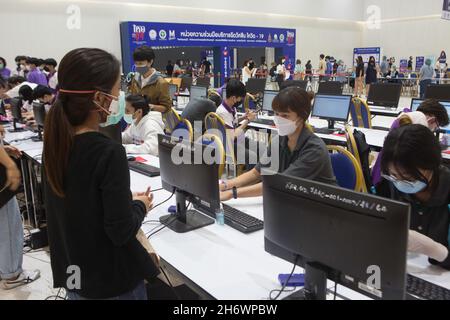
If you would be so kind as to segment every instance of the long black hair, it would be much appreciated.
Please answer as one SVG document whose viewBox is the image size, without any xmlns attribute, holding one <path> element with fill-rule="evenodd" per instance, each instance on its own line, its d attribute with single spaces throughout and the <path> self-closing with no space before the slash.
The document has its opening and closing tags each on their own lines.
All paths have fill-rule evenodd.
<svg viewBox="0 0 450 320">
<path fill-rule="evenodd" d="M 60 197 L 64 197 L 64 175 L 73 143 L 74 135 L 74 127 L 82 125 L 88 119 L 89 115 L 96 107 L 93 101 L 95 93 L 79 94 L 74 94 L 59 92 L 55 103 L 46 117 L 44 143 L 44 158 L 45 170 L 48 182 L 54 193 Z M 119 78 L 120 68 L 119 62 L 112 54 L 100 49 L 80 48 L 69 52 L 61 61 L 58 76 L 59 87 L 65 90 L 110 92 Z"/>
</svg>

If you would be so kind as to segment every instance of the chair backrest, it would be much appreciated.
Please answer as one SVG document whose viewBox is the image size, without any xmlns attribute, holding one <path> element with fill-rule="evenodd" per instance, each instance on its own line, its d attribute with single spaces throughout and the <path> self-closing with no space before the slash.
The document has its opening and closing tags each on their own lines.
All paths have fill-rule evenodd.
<svg viewBox="0 0 450 320">
<path fill-rule="evenodd" d="M 226 161 L 226 155 L 224 147 L 222 141 L 218 136 L 211 134 L 205 134 L 195 142 L 199 143 L 213 147 L 217 154 L 213 155 L 215 160 L 219 162 L 219 178 L 221 178 L 224 172 Z"/>
<path fill-rule="evenodd" d="M 181 79 L 180 88 L 180 90 L 183 91 L 187 89 L 190 90 L 190 88 L 192 85 L 193 81 L 192 77 L 184 77 L 179 79 Z"/>
<path fill-rule="evenodd" d="M 177 85 L 178 89 L 179 90 L 180 90 L 182 82 L 182 79 L 180 78 L 171 78 L 171 82 L 170 83 Z"/>
<path fill-rule="evenodd" d="M 360 165 L 362 172 L 365 186 L 365 190 L 371 190 L 373 184 L 370 167 L 370 146 L 367 144 L 364 133 L 361 132 L 347 125 L 346 130 L 346 134 L 348 150 L 354 155 Z"/>
<path fill-rule="evenodd" d="M 361 162 L 361 161 L 358 149 L 355 138 L 353 132 L 354 128 L 350 126 L 346 126 L 345 128 L 347 143 L 348 150 L 350 151 L 357 160 L 360 164 Z"/>
<path fill-rule="evenodd" d="M 193 142 L 194 135 L 192 126 L 189 120 L 185 119 L 181 119 L 171 134 L 171 136 L 181 140 L 186 141 Z"/>
<path fill-rule="evenodd" d="M 244 110 L 242 111 L 247 112 L 251 110 L 249 109 L 255 109 L 256 105 L 257 102 L 255 97 L 252 95 L 248 93 L 247 93 L 243 103 Z"/>
<path fill-rule="evenodd" d="M 371 117 L 371 113 L 369 108 L 366 102 L 361 99 L 355 96 L 352 100 L 350 110 L 351 115 L 353 123 L 353 126 L 356 127 L 368 128 L 368 129 L 372 128 Z"/>
<path fill-rule="evenodd" d="M 411 73 L 410 77 L 411 75 L 411 78 L 415 79 L 419 77 L 418 76 L 416 73 Z"/>
<path fill-rule="evenodd" d="M 169 111 L 162 114 L 162 118 L 165 126 L 165 132 L 166 134 L 170 134 L 174 131 L 177 126 L 181 121 L 182 120 L 180 116 L 176 111 L 175 109 L 171 108 Z"/>
<path fill-rule="evenodd" d="M 209 88 L 211 84 L 210 82 L 210 78 L 197 78 L 196 80 L 196 84 L 197 86 L 201 86 Z"/>
<path fill-rule="evenodd" d="M 363 179 L 362 169 L 360 165 L 354 156 L 348 151 L 342 147 L 336 146 L 329 146 L 327 147 L 330 152 L 330 157 L 334 173 L 336 177 L 339 186 L 346 189 L 353 190 L 357 192 L 367 192 Z"/>
<path fill-rule="evenodd" d="M 224 121 L 220 116 L 215 113 L 208 113 L 205 118 L 205 129 L 208 134 L 213 134 L 219 137 L 221 140 L 227 156 L 231 157 L 234 161 L 235 158 L 234 155 L 234 146 L 233 141 L 230 140 L 233 135 L 227 134 L 227 128 Z"/>
</svg>

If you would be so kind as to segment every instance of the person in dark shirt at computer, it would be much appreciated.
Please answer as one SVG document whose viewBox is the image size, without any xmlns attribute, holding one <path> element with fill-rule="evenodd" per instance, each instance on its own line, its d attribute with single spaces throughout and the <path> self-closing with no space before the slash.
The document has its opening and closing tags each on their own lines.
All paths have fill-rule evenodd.
<svg viewBox="0 0 450 320">
<path fill-rule="evenodd" d="M 221 200 L 225 201 L 235 198 L 257 197 L 262 195 L 262 185 L 261 181 L 262 169 L 268 169 L 291 176 L 317 181 L 335 185 L 336 181 L 327 149 L 325 143 L 310 130 L 305 123 L 311 114 L 313 94 L 299 88 L 291 87 L 283 90 L 274 98 L 272 105 L 275 115 L 274 121 L 278 129 L 279 141 L 277 149 L 278 136 L 272 137 L 272 143 L 276 146 L 272 149 L 279 150 L 278 154 L 271 154 L 270 147 L 267 154 L 255 168 L 233 180 L 220 182 Z"/>
<path fill-rule="evenodd" d="M 438 141 L 431 131 L 422 125 L 409 125 L 395 130 L 388 135 L 384 145 L 382 159 L 382 168 L 383 176 L 389 183 L 390 187 L 388 191 L 379 195 L 411 204 L 411 216 L 408 251 L 425 255 L 429 257 L 429 262 L 434 265 L 438 265 L 450 271 L 450 258 L 449 254 L 450 240 L 449 230 L 450 224 L 450 170 L 442 164 L 441 148 Z"/>
<path fill-rule="evenodd" d="M 130 177 L 126 153 L 122 146 L 99 132 L 99 126 L 114 124 L 120 115 L 115 110 L 123 110 L 126 96 L 120 92 L 120 63 L 114 56 L 100 49 L 81 48 L 69 52 L 60 63 L 59 74 L 59 92 L 57 100 L 46 117 L 46 130 L 44 138 L 45 198 L 52 271 L 55 288 L 65 287 L 70 300 L 104 299 L 125 300 L 147 300 L 144 278 L 151 281 L 158 275 L 158 270 L 151 257 L 137 238 L 142 222 L 152 206 L 153 196 L 148 189 L 146 193 L 132 194 L 130 190 Z M 70 277 L 75 275 L 81 278 L 78 287 L 70 287 Z M 68 273 L 71 267 L 76 270 Z"/>
</svg>

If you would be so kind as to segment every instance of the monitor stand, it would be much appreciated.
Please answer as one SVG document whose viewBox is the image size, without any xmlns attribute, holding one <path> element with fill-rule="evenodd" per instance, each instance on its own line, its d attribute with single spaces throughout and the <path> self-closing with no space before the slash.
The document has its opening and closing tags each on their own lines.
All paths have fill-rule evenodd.
<svg viewBox="0 0 450 320">
<path fill-rule="evenodd" d="M 8 130 L 8 132 L 12 133 L 21 132 L 25 131 L 25 129 L 21 128 L 17 128 L 17 122 L 15 118 L 13 121 L 13 129 Z"/>
<path fill-rule="evenodd" d="M 304 289 L 302 289 L 283 299 L 284 300 L 326 300 L 327 292 L 327 285 L 328 273 L 327 268 L 319 264 L 315 263 L 307 263 L 305 267 L 305 285 Z"/>
<path fill-rule="evenodd" d="M 328 127 L 326 128 L 318 128 L 314 130 L 316 132 L 314 133 L 325 134 L 332 134 L 338 131 L 335 127 L 335 121 L 333 120 L 328 120 Z"/>
<path fill-rule="evenodd" d="M 39 142 L 43 141 L 42 136 L 42 131 L 40 126 L 39 125 L 37 129 L 38 131 L 38 136 L 32 137 L 32 141 L 35 142 Z"/>
<path fill-rule="evenodd" d="M 177 211 L 175 215 L 168 215 L 160 217 L 160 222 L 168 228 L 177 233 L 185 233 L 211 225 L 216 221 L 208 217 L 195 210 L 187 210 L 186 203 L 188 196 L 185 192 L 178 190 L 176 192 L 176 203 Z"/>
</svg>

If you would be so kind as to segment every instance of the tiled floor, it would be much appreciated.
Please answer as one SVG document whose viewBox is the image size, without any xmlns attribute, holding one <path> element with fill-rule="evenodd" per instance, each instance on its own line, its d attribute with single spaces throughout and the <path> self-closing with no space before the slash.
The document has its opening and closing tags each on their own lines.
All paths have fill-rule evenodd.
<svg viewBox="0 0 450 320">
<path fill-rule="evenodd" d="M 24 255 L 23 268 L 26 270 L 33 270 L 38 269 L 41 273 L 41 277 L 33 283 L 8 291 L 0 289 L 0 300 L 44 300 L 49 296 L 56 295 L 58 291 L 57 289 L 53 289 L 52 282 L 52 277 L 49 253 L 45 251 L 37 251 L 39 252 L 29 253 Z"/>
</svg>

